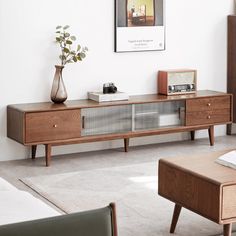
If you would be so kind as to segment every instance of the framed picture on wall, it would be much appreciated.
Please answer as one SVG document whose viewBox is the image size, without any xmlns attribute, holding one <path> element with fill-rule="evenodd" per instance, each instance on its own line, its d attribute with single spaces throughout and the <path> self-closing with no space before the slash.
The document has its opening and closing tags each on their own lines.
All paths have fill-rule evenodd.
<svg viewBox="0 0 236 236">
<path fill-rule="evenodd" d="M 125 52 L 144 51 L 161 50 L 165 50 L 165 36 L 164 13 L 164 0 L 115 0 L 115 52 Z"/>
</svg>

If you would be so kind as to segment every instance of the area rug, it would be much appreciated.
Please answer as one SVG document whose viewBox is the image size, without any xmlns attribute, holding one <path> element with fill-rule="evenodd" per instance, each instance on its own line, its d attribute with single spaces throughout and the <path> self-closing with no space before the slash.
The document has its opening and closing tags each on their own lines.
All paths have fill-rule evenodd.
<svg viewBox="0 0 236 236">
<path fill-rule="evenodd" d="M 138 164 L 127 166 L 118 166 L 110 168 L 99 169 L 69 173 L 43 176 L 21 179 L 24 183 L 61 209 L 67 213 L 82 211 L 102 207 L 107 205 L 111 202 L 115 202 L 117 207 L 117 216 L 119 232 L 119 236 L 165 236 L 170 235 L 169 230 L 174 204 L 171 202 L 157 195 L 157 162 L 149 162 L 147 163 Z M 180 216 L 175 235 L 188 236 L 218 235 L 222 234 L 222 227 L 187 210 L 183 209 Z"/>
</svg>

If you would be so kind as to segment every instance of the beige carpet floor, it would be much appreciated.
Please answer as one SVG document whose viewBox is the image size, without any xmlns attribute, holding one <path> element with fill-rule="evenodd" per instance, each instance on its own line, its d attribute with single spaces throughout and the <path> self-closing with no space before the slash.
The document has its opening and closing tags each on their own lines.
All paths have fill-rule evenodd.
<svg viewBox="0 0 236 236">
<path fill-rule="evenodd" d="M 173 203 L 157 195 L 157 162 L 148 162 L 146 163 L 129 165 L 127 166 L 116 166 L 109 168 L 90 170 L 60 174 L 40 176 L 20 179 L 27 185 L 33 189 L 45 198 L 60 208 L 67 213 L 87 210 L 102 207 L 106 205 L 110 202 L 115 202 L 117 206 L 119 236 L 164 236 L 172 235 L 168 233 L 174 205 Z M 189 211 L 184 209 L 181 213 L 179 221 L 177 226 L 175 235 L 192 236 L 220 235 L 222 232 L 222 227 Z"/>
</svg>

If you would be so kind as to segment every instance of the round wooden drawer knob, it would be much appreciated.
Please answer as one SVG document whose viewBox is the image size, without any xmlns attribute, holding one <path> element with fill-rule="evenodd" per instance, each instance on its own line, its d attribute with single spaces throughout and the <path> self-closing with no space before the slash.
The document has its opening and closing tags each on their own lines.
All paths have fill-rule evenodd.
<svg viewBox="0 0 236 236">
<path fill-rule="evenodd" d="M 211 103 L 209 103 L 206 105 L 210 107 L 211 105 Z"/>
<path fill-rule="evenodd" d="M 53 128 L 57 128 L 58 126 L 59 125 L 55 124 L 54 123 Z"/>
<path fill-rule="evenodd" d="M 207 119 L 211 119 L 211 116 L 207 116 Z"/>
</svg>

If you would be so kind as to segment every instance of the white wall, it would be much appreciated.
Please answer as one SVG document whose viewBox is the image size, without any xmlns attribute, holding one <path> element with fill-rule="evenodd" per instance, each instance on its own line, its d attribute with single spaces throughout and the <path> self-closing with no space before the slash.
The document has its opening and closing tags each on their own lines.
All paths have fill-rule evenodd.
<svg viewBox="0 0 236 236">
<path fill-rule="evenodd" d="M 83 0 L 69 0 L 65 1 L 59 0 L 0 0 L 0 63 L 1 67 L 0 84 L 0 160 L 6 160 L 26 158 L 29 154 L 29 149 L 11 140 L 6 137 L 6 104 L 48 101 L 54 72 L 54 66 L 57 62 L 58 47 L 53 43 L 55 26 L 59 24 L 69 24 L 73 33 L 77 35 L 82 45 L 87 45 L 90 51 L 85 61 L 79 64 L 68 65 L 64 71 L 64 78 L 70 99 L 86 98 L 87 91 L 99 89 L 104 82 L 111 81 L 115 82 L 120 90 L 126 91 L 131 94 L 156 93 L 156 74 L 159 69 L 178 68 L 196 68 L 198 72 L 198 88 L 225 91 L 226 87 L 226 15 L 233 13 L 233 0 L 166 0 L 166 51 L 127 53 L 118 54 L 113 52 L 114 38 L 114 0 L 87 1 Z M 55 148 L 54 153 L 75 152 L 120 146 L 124 143 L 118 141 L 60 147 Z M 156 141 L 163 141 L 186 138 L 186 135 L 177 134 L 167 136 L 151 137 L 132 140 L 132 144 L 146 143 Z M 224 126 L 216 129 L 216 135 L 224 135 Z M 207 136 L 205 131 L 197 134 L 201 136 Z M 39 154 L 42 155 L 42 148 Z"/>
</svg>

